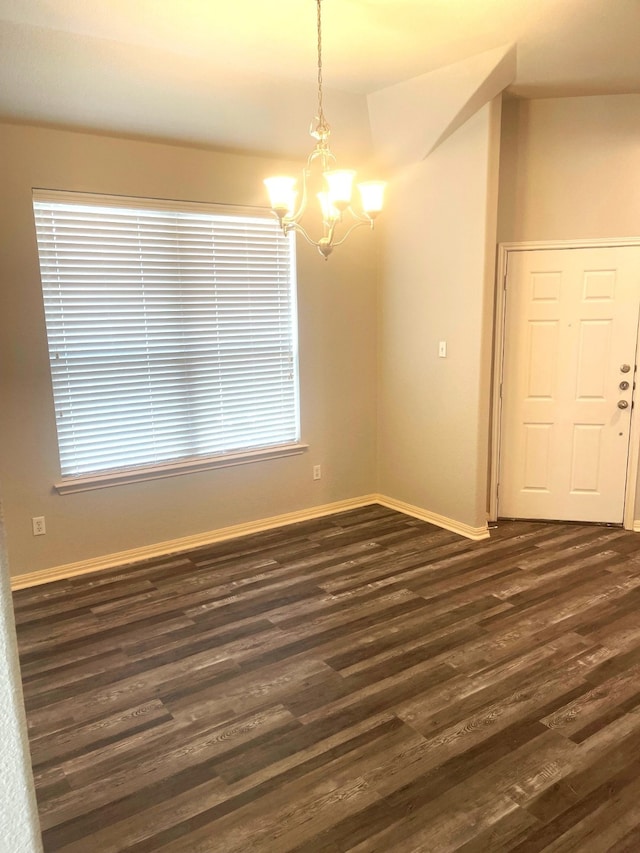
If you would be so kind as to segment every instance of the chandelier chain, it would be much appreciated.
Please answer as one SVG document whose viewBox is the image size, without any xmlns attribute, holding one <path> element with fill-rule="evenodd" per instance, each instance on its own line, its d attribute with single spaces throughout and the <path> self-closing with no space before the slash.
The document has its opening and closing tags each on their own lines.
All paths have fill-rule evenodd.
<svg viewBox="0 0 640 853">
<path fill-rule="evenodd" d="M 321 4 L 322 0 L 317 0 L 317 32 L 318 72 L 317 76 L 318 84 L 318 119 L 320 128 L 326 128 L 326 123 L 323 110 L 322 69 L 322 37 L 321 14 Z"/>
</svg>

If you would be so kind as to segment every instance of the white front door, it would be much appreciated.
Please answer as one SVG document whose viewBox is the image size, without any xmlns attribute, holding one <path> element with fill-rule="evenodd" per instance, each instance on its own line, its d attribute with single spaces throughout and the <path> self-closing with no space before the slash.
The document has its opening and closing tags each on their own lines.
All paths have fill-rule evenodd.
<svg viewBox="0 0 640 853">
<path fill-rule="evenodd" d="M 514 251 L 508 254 L 498 512 L 505 517 L 621 523 L 623 519 L 640 295 L 640 247 Z"/>
</svg>

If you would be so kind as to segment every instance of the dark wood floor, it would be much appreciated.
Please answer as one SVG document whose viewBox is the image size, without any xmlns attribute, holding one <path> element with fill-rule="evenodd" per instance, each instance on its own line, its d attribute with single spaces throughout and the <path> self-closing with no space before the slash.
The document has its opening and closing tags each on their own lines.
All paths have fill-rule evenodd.
<svg viewBox="0 0 640 853">
<path fill-rule="evenodd" d="M 475 543 L 377 506 L 244 538 L 174 558 L 21 591 L 15 595 L 25 693 L 45 850 L 69 853 L 196 853 L 394 851 L 491 851 L 640 851 L 640 536 L 613 528 L 504 522 L 488 541 Z"/>
</svg>

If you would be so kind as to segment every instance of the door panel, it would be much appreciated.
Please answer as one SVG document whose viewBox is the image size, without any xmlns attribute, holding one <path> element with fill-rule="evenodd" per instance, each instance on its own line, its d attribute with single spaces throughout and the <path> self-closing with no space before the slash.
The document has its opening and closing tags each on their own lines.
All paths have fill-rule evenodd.
<svg viewBox="0 0 640 853">
<path fill-rule="evenodd" d="M 525 432 L 524 441 L 524 469 L 523 488 L 527 491 L 549 491 L 551 486 L 550 479 L 550 451 L 553 435 L 553 424 L 535 423 L 525 423 L 524 428 Z"/>
<path fill-rule="evenodd" d="M 513 517 L 621 523 L 623 518 L 640 290 L 640 247 L 536 250 L 510 253 L 507 282 L 499 487 L 499 515 Z M 625 378 L 630 384 L 625 391 L 618 386 Z M 620 372 L 623 364 L 631 365 L 629 374 Z M 627 402 L 628 408 L 618 408 L 619 401 Z"/>
</svg>

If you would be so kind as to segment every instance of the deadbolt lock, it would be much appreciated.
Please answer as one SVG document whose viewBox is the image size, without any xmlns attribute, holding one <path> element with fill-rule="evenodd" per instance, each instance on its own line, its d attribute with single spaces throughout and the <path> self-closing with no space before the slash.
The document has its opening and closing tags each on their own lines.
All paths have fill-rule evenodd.
<svg viewBox="0 0 640 853">
<path fill-rule="evenodd" d="M 629 372 L 631 368 L 629 364 L 622 364 L 620 368 L 620 371 L 623 373 L 627 373 Z"/>
<path fill-rule="evenodd" d="M 629 389 L 629 382 L 625 380 L 624 380 L 619 383 L 619 388 L 624 391 Z"/>
<path fill-rule="evenodd" d="M 621 409 L 627 409 L 629 405 L 629 403 L 625 400 L 619 400 L 617 404 L 618 408 Z"/>
</svg>

